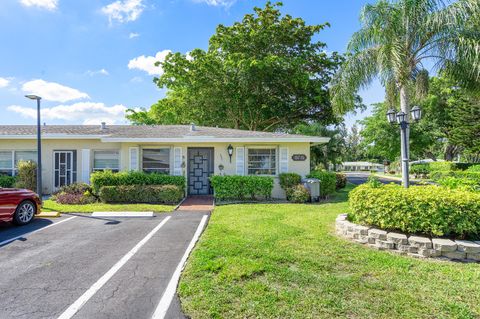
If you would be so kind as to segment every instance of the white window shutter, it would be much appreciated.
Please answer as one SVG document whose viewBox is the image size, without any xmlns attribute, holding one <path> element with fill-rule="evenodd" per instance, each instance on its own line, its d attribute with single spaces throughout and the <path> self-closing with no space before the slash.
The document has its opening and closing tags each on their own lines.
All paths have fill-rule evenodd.
<svg viewBox="0 0 480 319">
<path fill-rule="evenodd" d="M 139 147 L 130 147 L 129 150 L 129 170 L 132 171 L 138 171 L 139 169 Z"/>
<path fill-rule="evenodd" d="M 245 175 L 245 148 L 243 147 L 236 147 L 236 175 Z"/>
<path fill-rule="evenodd" d="M 90 180 L 90 174 L 91 170 L 90 167 L 91 163 L 90 158 L 90 149 L 82 149 L 81 152 L 82 165 L 81 166 L 81 181 L 85 183 L 89 184 Z"/>
<path fill-rule="evenodd" d="M 289 156 L 289 152 L 288 147 L 281 147 L 279 150 L 280 154 L 279 159 L 279 173 L 286 173 L 288 172 Z"/>
<path fill-rule="evenodd" d="M 183 174 L 182 169 L 182 148 L 180 147 L 174 147 L 174 166 L 173 175 L 180 176 L 184 175 Z"/>
</svg>

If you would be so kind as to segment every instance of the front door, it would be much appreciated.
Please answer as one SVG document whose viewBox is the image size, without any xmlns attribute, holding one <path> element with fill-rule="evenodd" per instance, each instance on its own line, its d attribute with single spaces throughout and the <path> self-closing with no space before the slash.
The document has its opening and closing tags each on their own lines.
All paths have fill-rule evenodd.
<svg viewBox="0 0 480 319">
<path fill-rule="evenodd" d="M 188 195 L 207 195 L 213 193 L 210 184 L 209 177 L 213 175 L 214 169 L 214 148 L 188 148 Z"/>
<path fill-rule="evenodd" d="M 74 151 L 54 151 L 54 190 L 56 191 L 61 187 L 65 185 L 71 185 L 74 181 Z"/>
</svg>

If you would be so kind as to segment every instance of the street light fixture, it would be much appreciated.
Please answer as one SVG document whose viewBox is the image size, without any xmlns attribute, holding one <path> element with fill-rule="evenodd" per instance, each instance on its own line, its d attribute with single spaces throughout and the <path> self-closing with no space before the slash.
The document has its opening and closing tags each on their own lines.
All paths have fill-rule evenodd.
<svg viewBox="0 0 480 319">
<path fill-rule="evenodd" d="M 410 124 L 406 113 L 402 111 L 397 113 L 393 109 L 387 110 L 387 118 L 390 124 L 398 123 L 401 129 L 401 138 L 402 148 L 406 151 L 402 153 L 404 156 L 402 159 L 402 183 L 405 188 L 409 188 L 409 161 L 408 146 L 407 131 Z M 414 106 L 411 110 L 411 116 L 416 123 L 421 119 L 422 113 L 420 107 Z"/>
<path fill-rule="evenodd" d="M 36 100 L 37 102 L 37 193 L 40 198 L 40 201 L 42 201 L 42 175 L 41 154 L 41 128 L 40 121 L 41 123 L 40 112 L 40 103 L 41 97 L 36 95 L 31 94 L 24 96 L 32 100 Z"/>
</svg>

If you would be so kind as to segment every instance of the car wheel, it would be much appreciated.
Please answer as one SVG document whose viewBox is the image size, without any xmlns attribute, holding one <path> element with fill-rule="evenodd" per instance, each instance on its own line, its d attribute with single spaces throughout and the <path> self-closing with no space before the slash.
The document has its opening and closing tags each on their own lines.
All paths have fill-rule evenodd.
<svg viewBox="0 0 480 319">
<path fill-rule="evenodd" d="M 25 201 L 21 203 L 20 203 L 17 208 L 14 214 L 13 220 L 14 224 L 19 225 L 25 225 L 31 222 L 33 219 L 36 212 L 36 206 L 33 202 L 29 201 Z"/>
</svg>

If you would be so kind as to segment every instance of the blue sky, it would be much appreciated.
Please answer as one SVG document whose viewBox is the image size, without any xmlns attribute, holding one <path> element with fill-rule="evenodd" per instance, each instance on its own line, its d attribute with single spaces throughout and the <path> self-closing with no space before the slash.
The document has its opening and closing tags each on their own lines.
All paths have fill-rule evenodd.
<svg viewBox="0 0 480 319">
<path fill-rule="evenodd" d="M 42 96 L 43 122 L 50 124 L 97 124 L 102 121 L 118 124 L 126 123 L 124 112 L 126 108 L 149 107 L 166 93 L 158 88 L 152 82 L 153 75 L 162 71 L 152 66 L 152 61 L 163 56 L 168 50 L 186 53 L 194 48 L 206 48 L 210 37 L 219 23 L 229 25 L 239 20 L 255 6 L 264 6 L 265 1 L 245 0 L 99 0 L 82 1 L 61 0 L 0 0 L 0 7 L 0 91 L 0 124 L 35 124 L 34 101 L 27 100 L 24 95 L 28 93 L 36 93 Z M 319 34 L 318 39 L 327 43 L 329 51 L 344 52 L 349 36 L 359 28 L 358 18 L 361 7 L 368 1 L 352 0 L 284 0 L 282 11 L 296 17 L 302 17 L 309 25 L 330 22 L 331 26 Z M 366 105 L 383 100 L 383 88 L 375 82 L 368 90 L 360 92 Z M 369 112 L 346 116 L 346 122 L 348 126 Z"/>
</svg>

